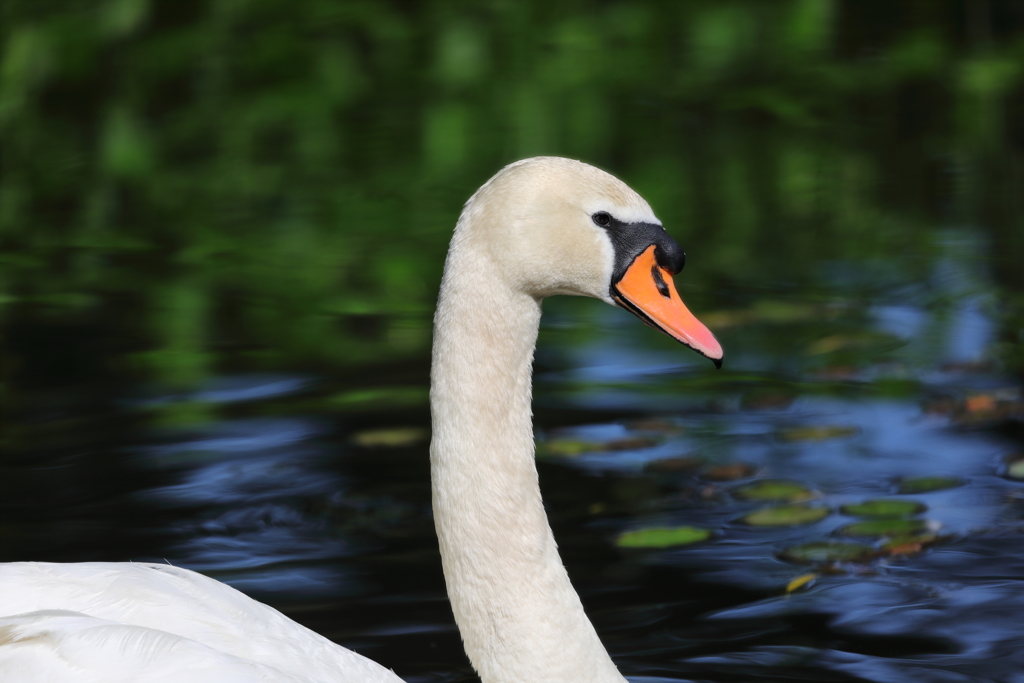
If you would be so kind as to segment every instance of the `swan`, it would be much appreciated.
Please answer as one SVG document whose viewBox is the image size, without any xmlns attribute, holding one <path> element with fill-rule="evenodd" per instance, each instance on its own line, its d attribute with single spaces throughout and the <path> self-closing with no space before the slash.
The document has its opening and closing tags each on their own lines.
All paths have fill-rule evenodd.
<svg viewBox="0 0 1024 683">
<path fill-rule="evenodd" d="M 537 682 L 623 683 L 623 678 L 600 641 L 562 565 L 542 504 L 535 462 L 531 412 L 531 372 L 543 297 L 559 294 L 591 296 L 625 309 L 720 365 L 723 351 L 711 332 L 689 312 L 676 291 L 671 277 L 684 267 L 685 253 L 667 234 L 647 203 L 619 179 L 583 162 L 554 157 L 537 157 L 510 164 L 485 183 L 467 202 L 455 228 L 446 262 L 434 323 L 430 397 L 433 428 L 430 455 L 434 516 L 448 595 L 468 655 L 483 683 Z M 0 652 L 0 680 L 9 683 L 168 683 L 303 682 L 397 683 L 402 680 L 389 669 L 337 645 L 232 588 L 197 573 L 167 565 L 138 563 L 20 563 L 0 565 L 0 616 Z"/>
</svg>

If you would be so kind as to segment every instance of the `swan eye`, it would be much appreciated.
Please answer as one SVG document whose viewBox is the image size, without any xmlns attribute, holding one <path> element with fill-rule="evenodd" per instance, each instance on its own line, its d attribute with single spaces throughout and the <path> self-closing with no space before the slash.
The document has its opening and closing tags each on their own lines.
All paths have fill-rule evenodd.
<svg viewBox="0 0 1024 683">
<path fill-rule="evenodd" d="M 601 227 L 608 227 L 612 222 L 612 218 L 610 214 L 602 211 L 603 212 L 598 212 L 592 215 L 592 219 L 595 224 Z"/>
</svg>

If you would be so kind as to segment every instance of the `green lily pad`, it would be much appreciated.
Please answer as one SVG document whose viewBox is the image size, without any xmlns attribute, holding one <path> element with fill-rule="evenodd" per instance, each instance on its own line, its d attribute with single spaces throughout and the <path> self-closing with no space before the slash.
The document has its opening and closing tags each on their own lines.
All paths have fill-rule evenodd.
<svg viewBox="0 0 1024 683">
<path fill-rule="evenodd" d="M 956 477 L 948 477 L 936 476 L 934 477 L 924 477 L 905 479 L 899 482 L 898 489 L 898 493 L 909 494 L 924 493 L 958 487 L 962 485 L 963 481 Z"/>
<path fill-rule="evenodd" d="M 791 506 L 768 507 L 752 512 L 741 518 L 743 522 L 752 526 L 793 526 L 813 523 L 819 521 L 827 516 L 829 512 L 827 508 L 819 507 L 811 507 L 800 505 L 789 505 Z"/>
<path fill-rule="evenodd" d="M 767 501 L 772 500 L 792 502 L 799 502 L 813 498 L 813 492 L 803 485 L 795 482 L 780 480 L 762 480 L 736 489 L 735 496 L 745 500 Z"/>
<path fill-rule="evenodd" d="M 359 431 L 351 438 L 357 445 L 365 447 L 399 447 L 408 446 L 428 439 L 430 435 L 428 430 L 414 427 L 397 427 L 391 428 Z"/>
<path fill-rule="evenodd" d="M 833 542 L 816 542 L 790 547 L 785 549 L 779 553 L 779 557 L 786 561 L 805 564 L 853 562 L 865 561 L 874 554 L 874 550 L 869 546 L 855 543 Z"/>
<path fill-rule="evenodd" d="M 862 517 L 887 518 L 897 518 L 906 517 L 918 514 L 927 510 L 927 506 L 917 501 L 874 499 L 855 504 L 841 506 L 841 513 L 848 515 Z"/>
<path fill-rule="evenodd" d="M 926 521 L 921 519 L 879 519 L 851 524 L 839 530 L 844 535 L 866 537 L 904 537 L 924 531 L 927 525 Z"/>
<path fill-rule="evenodd" d="M 1024 459 L 1017 459 L 1009 462 L 1008 461 L 1006 473 L 1008 477 L 1020 480 L 1024 479 Z"/>
<path fill-rule="evenodd" d="M 623 533 L 616 538 L 615 543 L 619 548 L 649 548 L 658 549 L 691 544 L 705 540 L 711 536 L 710 530 L 687 526 L 677 527 L 660 527 L 640 529 Z"/>
<path fill-rule="evenodd" d="M 585 453 L 631 450 L 638 450 L 652 447 L 658 445 L 659 441 L 653 438 L 639 437 L 633 437 L 603 442 L 574 439 L 552 439 L 538 442 L 536 452 L 539 457 L 551 456 L 558 457 L 575 457 Z"/>
<path fill-rule="evenodd" d="M 599 443 L 580 440 L 564 439 L 543 441 L 537 443 L 536 454 L 539 457 L 551 456 L 558 457 L 575 457 L 584 453 L 601 451 L 605 450 L 603 444 Z"/>
</svg>

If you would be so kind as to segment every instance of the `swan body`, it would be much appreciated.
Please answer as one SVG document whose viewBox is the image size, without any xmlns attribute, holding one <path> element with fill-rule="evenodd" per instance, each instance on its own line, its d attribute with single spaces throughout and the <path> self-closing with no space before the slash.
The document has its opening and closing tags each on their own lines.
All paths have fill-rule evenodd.
<svg viewBox="0 0 1024 683">
<path fill-rule="evenodd" d="M 79 563 L 65 564 L 24 562 L 0 565 L 0 611 L 10 616 L 0 617 L 0 681 L 7 683 L 250 683 L 262 682 L 303 683 L 400 683 L 399 676 L 369 659 L 341 647 L 227 585 L 191 571 L 167 565 L 143 563 Z"/>
<path fill-rule="evenodd" d="M 558 294 L 593 296 L 629 311 L 719 364 L 723 351 L 709 331 L 687 311 L 670 280 L 682 268 L 684 256 L 643 199 L 615 177 L 580 162 L 550 156 L 515 162 L 486 183 L 468 201 L 454 230 L 435 317 L 431 380 L 432 440 L 430 450 L 434 515 L 449 598 L 469 657 L 484 683 L 620 683 L 624 681 L 598 637 L 563 566 L 542 505 L 535 462 L 531 410 L 531 371 L 543 297 Z M 93 563 L 73 564 L 15 563 L 0 566 L 0 616 L 0 648 L 0 679 L 8 683 L 330 681 L 380 683 L 401 681 L 392 671 L 336 645 L 228 586 L 187 570 L 156 564 Z"/>
</svg>

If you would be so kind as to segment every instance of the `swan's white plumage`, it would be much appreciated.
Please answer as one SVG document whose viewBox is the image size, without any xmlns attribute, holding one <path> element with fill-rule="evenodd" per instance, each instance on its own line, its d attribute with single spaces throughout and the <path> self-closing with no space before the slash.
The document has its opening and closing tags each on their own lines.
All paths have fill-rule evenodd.
<svg viewBox="0 0 1024 683">
<path fill-rule="evenodd" d="M 530 409 L 532 363 L 543 298 L 555 294 L 587 295 L 609 302 L 615 251 L 607 232 L 593 224 L 592 214 L 605 210 L 621 221 L 660 224 L 647 203 L 621 181 L 581 162 L 557 158 L 534 158 L 511 164 L 482 186 L 466 204 L 452 238 L 435 319 L 431 382 L 432 437 L 431 470 L 434 512 L 448 592 L 466 650 L 483 683 L 625 683 L 587 617 L 562 563 L 540 498 Z M 391 671 L 336 645 L 227 586 L 187 570 L 152 564 L 69 564 L 17 563 L 0 566 L 0 616 L 0 645 L 0 682 L 15 683 L 232 683 L 237 681 L 395 683 L 401 680 Z"/>
<path fill-rule="evenodd" d="M 402 679 L 375 662 L 339 646 L 225 584 L 187 570 L 166 565 L 139 563 L 96 563 L 61 564 L 27 563 L 0 564 L 0 610 L 7 616 L 0 618 L 0 680 L 13 683 L 111 682 L 156 683 L 251 681 L 397 683 Z"/>
</svg>

